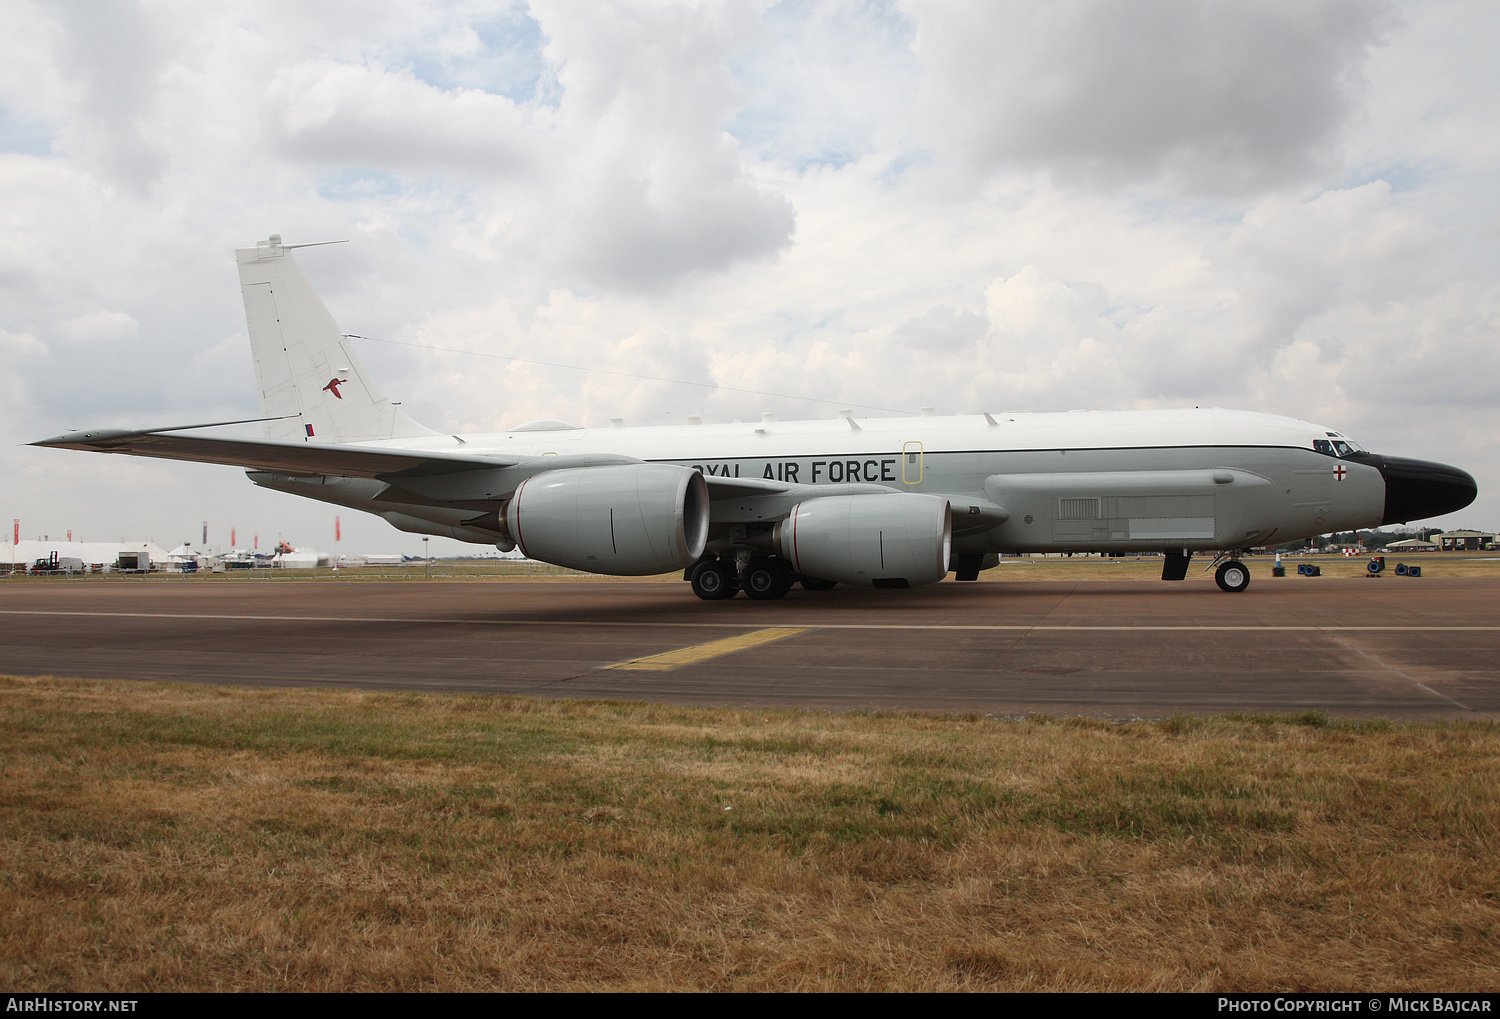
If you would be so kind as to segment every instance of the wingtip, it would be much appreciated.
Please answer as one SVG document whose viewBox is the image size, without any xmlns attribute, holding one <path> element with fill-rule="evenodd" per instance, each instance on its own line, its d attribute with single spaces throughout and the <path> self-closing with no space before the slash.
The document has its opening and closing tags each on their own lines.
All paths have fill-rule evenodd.
<svg viewBox="0 0 1500 1019">
<path fill-rule="evenodd" d="M 32 441 L 29 445 L 41 447 L 69 447 L 88 448 L 109 440 L 136 435 L 140 433 L 122 429 L 91 429 L 71 432 L 43 439 Z"/>
</svg>

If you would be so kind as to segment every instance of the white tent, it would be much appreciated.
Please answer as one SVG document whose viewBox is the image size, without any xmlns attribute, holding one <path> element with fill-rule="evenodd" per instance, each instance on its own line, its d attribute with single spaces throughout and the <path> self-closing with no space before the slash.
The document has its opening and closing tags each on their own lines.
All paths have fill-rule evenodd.
<svg viewBox="0 0 1500 1019">
<path fill-rule="evenodd" d="M 283 568 L 305 568 L 326 567 L 332 565 L 332 558 L 330 554 L 310 549 L 298 549 L 291 552 L 284 552 L 277 555 L 273 561 L 273 566 Z"/>
<path fill-rule="evenodd" d="M 0 546 L 0 561 L 16 565 L 27 566 L 39 559 L 48 559 L 53 551 L 61 558 L 78 558 L 88 567 L 113 567 L 122 552 L 127 553 L 147 552 L 153 565 L 169 561 L 169 553 L 152 542 L 81 542 L 38 540 L 24 540 L 17 544 L 7 542 Z"/>
<path fill-rule="evenodd" d="M 209 565 L 209 555 L 205 552 L 195 551 L 190 544 L 185 543 L 170 550 L 167 554 L 169 568 L 182 570 L 187 568 L 187 564 L 192 563 L 194 567 L 186 570 L 191 573 L 193 569 L 201 569 Z"/>
</svg>

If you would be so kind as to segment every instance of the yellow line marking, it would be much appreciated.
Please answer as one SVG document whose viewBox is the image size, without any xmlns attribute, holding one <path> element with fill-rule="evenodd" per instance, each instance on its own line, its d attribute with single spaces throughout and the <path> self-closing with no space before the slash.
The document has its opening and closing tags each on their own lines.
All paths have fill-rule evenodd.
<svg viewBox="0 0 1500 1019">
<path fill-rule="evenodd" d="M 618 663 L 603 667 L 609 669 L 655 671 L 665 671 L 809 632 L 809 628 L 773 627 L 754 631 L 736 636 Z"/>
</svg>

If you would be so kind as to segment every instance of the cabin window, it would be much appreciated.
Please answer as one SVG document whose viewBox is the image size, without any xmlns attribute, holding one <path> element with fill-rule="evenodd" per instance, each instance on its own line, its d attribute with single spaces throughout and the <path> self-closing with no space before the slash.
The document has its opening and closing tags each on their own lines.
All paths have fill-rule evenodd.
<svg viewBox="0 0 1500 1019">
<path fill-rule="evenodd" d="M 1328 439 L 1315 439 L 1313 442 L 1313 447 L 1315 451 L 1323 454 L 1332 456 L 1336 454 L 1332 444 Z"/>
<path fill-rule="evenodd" d="M 1354 451 L 1351 444 L 1343 440 L 1335 439 L 1333 445 L 1339 456 L 1343 457 L 1351 455 Z"/>
</svg>

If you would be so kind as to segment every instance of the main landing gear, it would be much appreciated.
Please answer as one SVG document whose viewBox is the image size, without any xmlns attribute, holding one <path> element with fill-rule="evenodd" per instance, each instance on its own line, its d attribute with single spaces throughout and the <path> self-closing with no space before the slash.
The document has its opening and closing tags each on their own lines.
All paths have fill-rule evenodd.
<svg viewBox="0 0 1500 1019">
<path fill-rule="evenodd" d="M 736 558 L 707 559 L 689 568 L 686 575 L 696 596 L 704 600 L 719 600 L 731 598 L 741 590 L 752 600 L 772 600 L 784 597 L 795 583 L 800 582 L 808 591 L 823 591 L 835 587 L 836 583 L 796 574 L 785 559 L 756 556 L 745 562 L 742 567 Z"/>
<path fill-rule="evenodd" d="M 703 600 L 720 600 L 733 597 L 739 587 L 738 577 L 732 561 L 716 560 L 706 560 L 691 568 L 688 577 L 695 595 Z"/>
<path fill-rule="evenodd" d="M 756 600 L 773 600 L 783 597 L 788 593 L 794 582 L 794 574 L 790 567 L 783 559 L 752 559 L 747 565 L 742 575 L 741 586 L 749 598 Z"/>
</svg>

